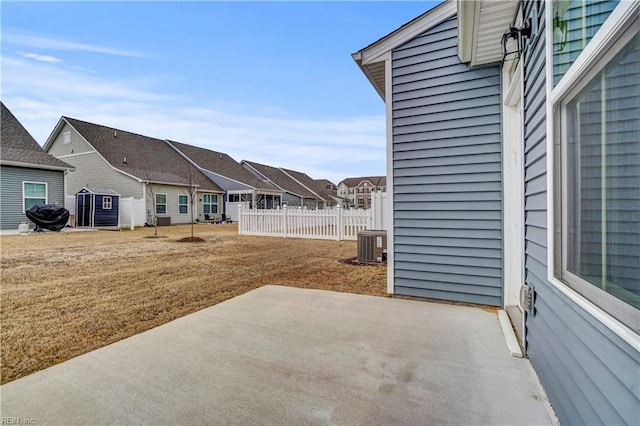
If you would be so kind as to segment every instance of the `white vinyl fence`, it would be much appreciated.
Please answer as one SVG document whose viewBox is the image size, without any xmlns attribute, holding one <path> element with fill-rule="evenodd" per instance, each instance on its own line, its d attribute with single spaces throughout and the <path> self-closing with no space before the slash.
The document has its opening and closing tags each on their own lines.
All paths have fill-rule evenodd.
<svg viewBox="0 0 640 426">
<path fill-rule="evenodd" d="M 280 237 L 339 240 L 357 240 L 358 232 L 367 229 L 387 229 L 386 193 L 375 193 L 377 203 L 372 200 L 372 208 L 367 210 L 352 210 L 339 208 L 319 210 L 309 210 L 301 208 L 290 208 L 286 207 L 275 209 L 247 209 L 239 205 L 238 216 L 238 234 L 243 235 L 272 236 Z"/>
</svg>

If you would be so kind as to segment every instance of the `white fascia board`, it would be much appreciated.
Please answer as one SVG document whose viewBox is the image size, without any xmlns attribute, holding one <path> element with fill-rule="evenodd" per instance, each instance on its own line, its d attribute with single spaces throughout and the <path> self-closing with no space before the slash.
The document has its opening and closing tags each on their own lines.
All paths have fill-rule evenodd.
<svg viewBox="0 0 640 426">
<path fill-rule="evenodd" d="M 83 135 L 68 122 L 62 118 L 62 120 L 70 126 L 82 139 L 86 143 L 90 146 L 99 157 L 110 167 L 114 170 L 122 174 L 135 180 L 140 183 L 144 183 L 144 180 L 117 168 L 110 163 Z"/>
<path fill-rule="evenodd" d="M 372 85 L 378 94 L 379 94 L 383 101 L 385 100 L 385 94 L 383 88 L 379 85 L 377 80 L 373 76 L 368 67 L 368 66 L 362 64 L 361 56 L 362 56 L 361 52 L 357 52 L 353 54 L 352 53 L 352 57 L 360 69 Z"/>
<path fill-rule="evenodd" d="M 19 167 L 26 168 L 46 170 L 61 171 L 72 171 L 76 169 L 72 167 L 52 166 L 15 161 L 11 161 L 1 160 L 0 165 Z"/>
<path fill-rule="evenodd" d="M 457 13 L 457 4 L 456 0 L 447 0 L 416 19 L 386 36 L 377 42 L 363 49 L 359 52 L 362 65 L 385 60 L 385 55 L 397 47 L 407 42 L 452 16 Z"/>
<path fill-rule="evenodd" d="M 458 37 L 458 56 L 462 63 L 468 63 L 472 61 L 473 43 L 473 35 L 475 30 L 476 20 L 476 11 L 477 3 L 476 1 L 458 0 L 458 13 L 457 17 Z"/>
<path fill-rule="evenodd" d="M 47 153 L 50 148 L 53 142 L 66 122 L 67 121 L 63 119 L 65 118 L 61 116 L 56 125 L 47 139 L 47 140 L 43 148 L 43 149 Z"/>
</svg>

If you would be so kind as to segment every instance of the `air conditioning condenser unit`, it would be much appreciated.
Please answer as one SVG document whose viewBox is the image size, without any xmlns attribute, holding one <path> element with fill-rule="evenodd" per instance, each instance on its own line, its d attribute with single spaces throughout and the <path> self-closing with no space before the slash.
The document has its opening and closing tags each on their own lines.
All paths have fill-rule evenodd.
<svg viewBox="0 0 640 426">
<path fill-rule="evenodd" d="M 374 263 L 386 262 L 387 252 L 387 231 L 383 230 L 366 230 L 358 232 L 357 259 L 359 262 Z"/>
</svg>

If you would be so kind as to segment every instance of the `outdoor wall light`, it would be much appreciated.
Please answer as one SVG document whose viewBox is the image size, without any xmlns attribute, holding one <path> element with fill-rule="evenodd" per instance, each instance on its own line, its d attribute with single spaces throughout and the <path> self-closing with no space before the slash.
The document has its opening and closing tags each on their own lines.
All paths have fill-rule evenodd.
<svg viewBox="0 0 640 426">
<path fill-rule="evenodd" d="M 532 32 L 531 17 L 519 28 L 512 26 L 509 27 L 502 36 L 501 42 L 503 58 L 502 58 L 503 62 L 519 58 L 521 54 L 526 48 L 526 44 L 525 39 L 527 39 L 531 36 Z"/>
</svg>

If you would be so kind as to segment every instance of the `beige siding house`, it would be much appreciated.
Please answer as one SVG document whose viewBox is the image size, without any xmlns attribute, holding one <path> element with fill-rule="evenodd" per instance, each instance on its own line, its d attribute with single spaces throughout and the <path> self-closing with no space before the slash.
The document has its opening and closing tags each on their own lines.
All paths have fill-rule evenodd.
<svg viewBox="0 0 640 426">
<path fill-rule="evenodd" d="M 89 186 L 113 190 L 121 195 L 121 226 L 141 226 L 154 223 L 156 217 L 163 223 L 191 223 L 191 211 L 195 220 L 204 221 L 220 219 L 223 213 L 222 189 L 172 148 L 166 141 L 62 116 L 44 146 L 45 151 L 75 167 L 77 172 L 69 176 L 66 185 L 67 208 L 74 212 L 73 197 L 84 186 Z M 190 187 L 196 188 L 196 197 L 190 203 Z"/>
</svg>

